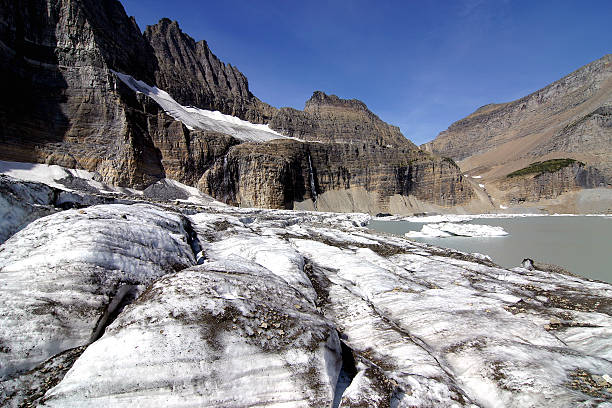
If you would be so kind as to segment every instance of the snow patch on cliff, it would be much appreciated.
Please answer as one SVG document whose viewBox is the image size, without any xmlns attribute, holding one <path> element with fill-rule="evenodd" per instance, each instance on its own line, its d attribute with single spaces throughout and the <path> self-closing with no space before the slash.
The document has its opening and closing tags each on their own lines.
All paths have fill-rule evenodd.
<svg viewBox="0 0 612 408">
<path fill-rule="evenodd" d="M 184 106 L 175 101 L 168 93 L 156 87 L 135 79 L 129 75 L 114 71 L 112 71 L 121 81 L 134 91 L 148 96 L 158 103 L 161 108 L 172 117 L 186 125 L 190 130 L 197 129 L 219 132 L 229 135 L 246 142 L 264 142 L 276 139 L 289 138 L 269 128 L 268 125 L 251 123 L 233 116 L 224 114 L 218 111 L 211 111 L 189 106 Z"/>
</svg>

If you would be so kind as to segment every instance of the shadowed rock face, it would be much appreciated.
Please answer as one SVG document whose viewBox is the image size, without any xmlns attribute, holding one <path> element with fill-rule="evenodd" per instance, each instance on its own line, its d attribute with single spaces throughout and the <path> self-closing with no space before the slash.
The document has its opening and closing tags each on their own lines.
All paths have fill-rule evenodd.
<svg viewBox="0 0 612 408">
<path fill-rule="evenodd" d="M 127 17 L 120 3 L 115 1 L 83 1 L 63 0 L 58 2 L 36 0 L 25 2 L 8 2 L 2 5 L 0 68 L 8 86 L 6 94 L 0 106 L 0 120 L 5 124 L 0 131 L 0 142 L 3 146 L 2 159 L 29 162 L 42 162 L 86 169 L 99 172 L 104 180 L 115 184 L 135 186 L 144 186 L 164 176 L 155 149 L 132 112 L 137 107 L 124 98 L 125 87 L 118 85 L 109 68 L 133 72 L 141 78 L 152 79 L 155 61 L 134 20 Z"/>
<path fill-rule="evenodd" d="M 165 19 L 141 33 L 133 18 L 128 18 L 119 1 L 67 0 L 34 0 L 26 2 L 2 2 L 0 33 L 0 72 L 8 81 L 7 97 L 0 104 L 0 118 L 4 125 L 0 130 L 1 160 L 54 164 L 97 172 L 104 183 L 143 188 L 165 177 L 202 188 L 213 196 L 234 204 L 286 208 L 324 192 L 358 188 L 379 195 L 373 199 L 385 207 L 391 195 L 414 195 L 420 199 L 443 205 L 461 204 L 472 197 L 471 187 L 464 183 L 457 167 L 422 153 L 393 126 L 388 125 L 367 109 L 364 103 L 315 92 L 303 111 L 285 108 L 279 110 L 260 101 L 249 91 L 247 79 L 236 68 L 222 62 L 213 54 L 205 41 L 196 42 L 181 31 L 176 22 Z M 253 122 L 266 123 L 287 135 L 318 143 L 290 141 L 261 144 L 241 144 L 235 136 L 199 129 L 193 130 L 168 115 L 151 99 L 135 92 L 118 79 L 113 71 L 122 72 L 166 91 L 181 104 L 219 111 Z"/>
</svg>

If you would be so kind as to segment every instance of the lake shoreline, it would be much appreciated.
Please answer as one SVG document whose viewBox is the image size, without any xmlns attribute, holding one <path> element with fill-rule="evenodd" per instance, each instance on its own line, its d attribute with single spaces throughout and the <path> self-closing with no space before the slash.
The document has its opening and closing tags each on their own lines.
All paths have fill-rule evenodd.
<svg viewBox="0 0 612 408">
<path fill-rule="evenodd" d="M 495 263 L 507 268 L 519 267 L 524 258 L 529 258 L 539 263 L 556 265 L 578 276 L 605 282 L 612 283 L 612 274 L 607 266 L 611 264 L 609 245 L 612 240 L 612 216 L 599 214 L 576 215 L 572 214 L 537 215 L 531 214 L 476 214 L 474 215 L 441 215 L 414 217 L 376 217 L 369 222 L 368 228 L 406 237 L 415 241 L 452 249 L 468 253 L 479 253 L 489 256 Z M 508 235 L 486 236 L 459 236 L 465 231 L 486 231 L 493 228 L 504 230 Z"/>
</svg>

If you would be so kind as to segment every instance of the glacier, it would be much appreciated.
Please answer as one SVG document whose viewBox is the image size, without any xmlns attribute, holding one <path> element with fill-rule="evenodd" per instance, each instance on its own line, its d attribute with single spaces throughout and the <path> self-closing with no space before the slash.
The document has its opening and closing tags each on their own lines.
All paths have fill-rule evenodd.
<svg viewBox="0 0 612 408">
<path fill-rule="evenodd" d="M 183 407 L 190 406 L 239 407 L 527 407 L 612 406 L 612 285 L 556 272 L 498 267 L 486 256 L 440 248 L 367 229 L 368 215 L 228 207 L 202 197 L 187 188 L 178 200 L 167 189 L 179 186 L 168 180 L 148 194 L 133 194 L 78 191 L 80 207 L 65 209 L 47 201 L 49 212 L 33 213 L 0 247 L 0 404 L 7 406 L 37 405 L 55 407 L 112 406 Z M 0 184 L 13 186 L 0 192 L 8 207 L 44 196 L 52 187 L 3 175 Z M 18 190 L 20 199 L 7 199 Z"/>
</svg>

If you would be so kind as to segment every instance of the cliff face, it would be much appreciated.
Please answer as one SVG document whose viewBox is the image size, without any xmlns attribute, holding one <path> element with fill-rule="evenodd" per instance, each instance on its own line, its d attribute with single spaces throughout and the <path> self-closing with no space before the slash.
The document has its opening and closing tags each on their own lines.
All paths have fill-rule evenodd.
<svg viewBox="0 0 612 408">
<path fill-rule="evenodd" d="M 473 191 L 465 182 L 454 164 L 446 160 L 434 158 L 420 151 L 404 151 L 382 147 L 342 144 L 311 143 L 284 139 L 280 139 L 263 144 L 244 143 L 231 148 L 225 158 L 216 162 L 203 176 L 198 186 L 204 192 L 233 205 L 278 208 L 293 208 L 296 202 L 311 200 L 316 209 L 318 199 L 328 193 L 359 189 L 376 195 L 364 198 L 370 202 L 336 203 L 337 210 L 352 211 L 374 208 L 378 211 L 389 211 L 391 198 L 396 195 L 405 196 L 411 195 L 423 201 L 443 206 L 450 206 L 467 202 L 473 197 Z"/>
<path fill-rule="evenodd" d="M 296 201 L 316 200 L 316 194 L 358 188 L 370 193 L 378 208 L 387 208 L 390 197 L 412 195 L 422 200 L 441 205 L 464 203 L 472 197 L 471 187 L 463 181 L 458 168 L 450 163 L 421 152 L 395 128 L 382 121 L 361 102 L 315 92 L 303 111 L 273 108 L 257 99 L 249 90 L 246 77 L 234 67 L 219 60 L 204 41 L 196 42 L 180 30 L 177 23 L 164 19 L 141 34 L 134 20 L 127 17 L 120 3 L 112 0 L 34 0 L 27 2 L 2 2 L 0 30 L 0 68 L 9 88 L 0 106 L 0 119 L 5 124 L 0 130 L 0 160 L 55 164 L 97 172 L 104 183 L 143 188 L 164 177 L 199 186 L 209 194 L 233 204 L 291 209 Z M 180 122 L 175 115 L 119 78 L 114 72 L 126 74 L 165 91 L 181 105 L 220 111 L 255 123 L 265 123 L 287 135 L 318 143 L 284 140 L 261 144 L 242 142 L 229 125 L 227 133 L 205 124 L 195 127 Z M 352 205 L 330 205 L 326 209 L 349 210 L 362 207 Z"/>
<path fill-rule="evenodd" d="M 258 99 L 250 92 L 247 79 L 237 68 L 222 62 L 213 54 L 205 41 L 195 41 L 181 31 L 177 23 L 163 18 L 158 24 L 146 28 L 143 36 L 153 49 L 157 62 L 155 74 L 155 82 L 157 86 L 171 94 L 173 98 L 183 105 L 191 105 L 206 109 L 215 110 L 256 123 L 266 123 L 276 110 Z"/>
<path fill-rule="evenodd" d="M 364 143 L 378 146 L 399 147 L 416 149 L 416 146 L 403 136 L 398 128 L 385 123 L 369 110 L 363 102 L 354 99 L 350 100 L 341 99 L 334 95 L 327 95 L 320 91 L 316 91 L 310 99 L 306 102 L 304 112 L 289 108 L 282 108 L 272 117 L 269 124 L 272 128 L 280 131 L 290 136 L 310 141 L 318 141 L 334 143 Z"/>
<path fill-rule="evenodd" d="M 109 68 L 131 72 L 143 78 L 152 80 L 155 61 L 134 20 L 128 18 L 118 1 L 78 1 L 68 0 L 54 1 L 35 0 L 26 2 L 4 2 L 0 8 L 2 13 L 0 67 L 7 89 L 0 107 L 2 159 L 29 162 L 42 162 L 97 171 L 104 180 L 112 183 L 133 186 L 145 186 L 163 176 L 164 172 L 159 163 L 158 154 L 149 137 L 134 117 L 133 110 L 142 108 L 128 103 L 128 99 L 135 101 L 110 72 Z"/>
<path fill-rule="evenodd" d="M 498 188 L 503 192 L 505 201 L 512 204 L 520 204 L 527 201 L 537 201 L 541 199 L 554 199 L 564 193 L 577 190 L 584 188 L 592 188 L 599 187 L 605 183 L 605 179 L 599 171 L 592 167 L 577 162 L 554 172 L 548 172 L 509 178 L 498 183 Z"/>
<path fill-rule="evenodd" d="M 544 88 L 516 101 L 502 104 L 493 104 L 482 107 L 469 116 L 453 124 L 433 141 L 422 146 L 428 151 L 455 159 L 463 170 L 481 175 L 486 182 L 501 180 L 508 174 L 537 161 L 562 158 L 572 158 L 580 161 L 600 172 L 606 184 L 612 184 L 612 55 L 606 55 Z M 580 185 L 579 181 L 568 182 L 565 188 L 570 189 Z"/>
</svg>

